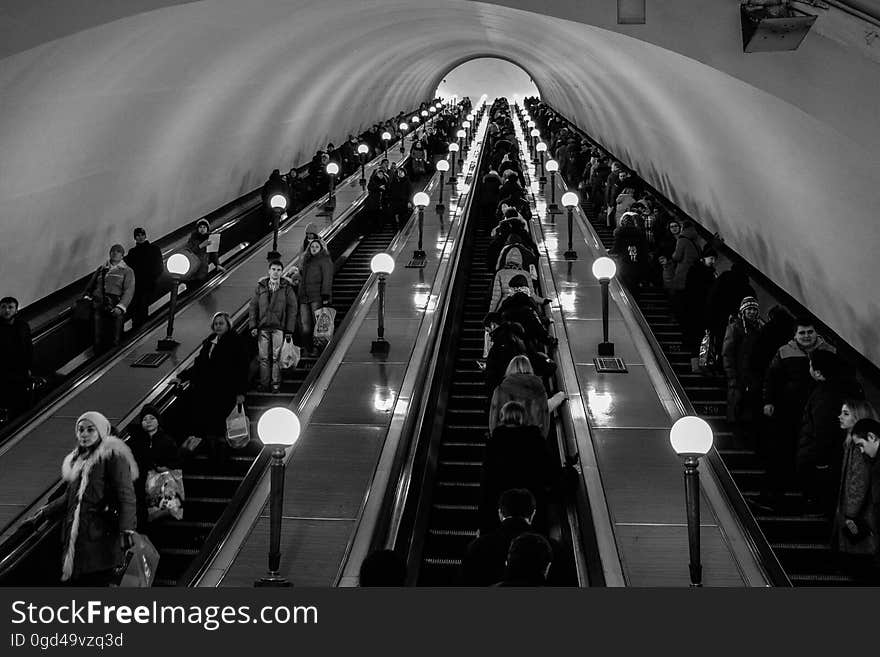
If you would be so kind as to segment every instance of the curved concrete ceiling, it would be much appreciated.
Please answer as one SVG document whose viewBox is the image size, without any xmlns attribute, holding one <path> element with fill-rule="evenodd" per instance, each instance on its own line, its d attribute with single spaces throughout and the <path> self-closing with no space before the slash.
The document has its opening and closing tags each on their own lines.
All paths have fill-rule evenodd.
<svg viewBox="0 0 880 657">
<path fill-rule="evenodd" d="M 318 146 L 430 97 L 445 73 L 464 61 L 485 56 L 505 57 L 530 72 L 545 97 L 738 249 L 876 362 L 880 362 L 877 295 L 872 290 L 878 242 L 872 216 L 880 201 L 878 64 L 860 48 L 812 33 L 796 53 L 742 54 L 736 3 L 724 0 L 650 2 L 648 26 L 615 26 L 615 2 L 583 4 L 574 0 L 524 0 L 489 4 L 456 0 L 321 0 L 204 1 L 191 3 L 127 0 L 68 19 L 69 7 L 89 7 L 86 1 L 4 3 L 0 35 L 6 38 L 8 56 L 0 61 L 0 210 L 5 244 L 39 245 L 40 259 L 27 247 L 6 254 L 0 264 L 0 277 L 27 303 L 95 267 L 111 242 L 130 242 L 130 228 L 141 223 L 159 235 L 260 184 L 270 169 L 301 163 Z M 539 13 L 512 8 L 540 6 Z"/>
</svg>

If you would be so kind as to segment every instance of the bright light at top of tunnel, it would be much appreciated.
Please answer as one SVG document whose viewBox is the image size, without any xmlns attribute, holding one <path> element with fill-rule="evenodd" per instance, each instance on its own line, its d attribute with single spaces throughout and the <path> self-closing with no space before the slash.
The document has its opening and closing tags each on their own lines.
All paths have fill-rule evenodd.
<svg viewBox="0 0 880 657">
<path fill-rule="evenodd" d="M 537 88 L 526 71 L 512 63 L 498 58 L 479 58 L 465 62 L 448 73 L 438 87 L 435 96 L 446 98 L 453 96 L 464 97 L 468 95 L 475 104 L 484 93 L 489 104 L 497 97 L 507 97 L 510 101 L 516 93 L 521 98 L 540 95 Z"/>
</svg>

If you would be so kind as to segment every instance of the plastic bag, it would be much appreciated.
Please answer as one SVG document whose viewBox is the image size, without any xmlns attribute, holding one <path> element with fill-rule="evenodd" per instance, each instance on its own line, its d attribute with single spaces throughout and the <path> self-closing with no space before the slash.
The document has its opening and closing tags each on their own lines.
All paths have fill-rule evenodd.
<svg viewBox="0 0 880 657">
<path fill-rule="evenodd" d="M 121 575 L 116 586 L 123 587 L 147 588 L 152 586 L 160 556 L 157 550 L 146 536 L 138 533 L 132 533 L 132 545 L 126 553 L 126 560 L 122 567 L 116 571 Z"/>
<path fill-rule="evenodd" d="M 283 343 L 280 354 L 280 367 L 286 369 L 295 368 L 299 363 L 301 356 L 301 350 L 299 346 L 294 344 L 291 338 L 286 338 Z"/>
<path fill-rule="evenodd" d="M 177 520 L 183 519 L 183 503 L 185 496 L 182 470 L 177 469 L 159 472 L 152 470 L 148 472 L 145 482 L 148 515 L 150 522 L 165 516 L 170 516 Z"/>
<path fill-rule="evenodd" d="M 226 419 L 227 435 L 227 441 L 230 446 L 235 449 L 239 449 L 247 445 L 250 440 L 250 427 L 248 418 L 245 413 L 243 404 L 236 404 L 232 411 Z"/>
<path fill-rule="evenodd" d="M 313 338 L 316 345 L 323 348 L 332 339 L 334 331 L 334 323 L 336 312 L 333 308 L 323 307 L 315 311 L 315 325 L 313 334 Z"/>
<path fill-rule="evenodd" d="M 711 369 L 716 365 L 717 355 L 715 352 L 715 346 L 710 332 L 708 329 L 702 338 L 699 350 L 698 367 L 703 370 Z"/>
</svg>

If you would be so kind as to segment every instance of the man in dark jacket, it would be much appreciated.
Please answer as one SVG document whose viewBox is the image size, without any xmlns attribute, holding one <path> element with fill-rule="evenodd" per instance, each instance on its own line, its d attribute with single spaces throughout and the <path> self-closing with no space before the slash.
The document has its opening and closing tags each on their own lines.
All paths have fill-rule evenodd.
<svg viewBox="0 0 880 657">
<path fill-rule="evenodd" d="M 25 409 L 28 403 L 28 389 L 33 353 L 31 333 L 28 323 L 17 316 L 19 304 L 16 298 L 9 296 L 0 299 L 0 423 L 16 415 Z"/>
<path fill-rule="evenodd" d="M 506 559 L 511 542 L 518 536 L 531 531 L 531 525 L 536 509 L 536 503 L 533 494 L 527 489 L 510 489 L 501 494 L 498 507 L 500 526 L 493 531 L 481 535 L 469 544 L 462 562 L 460 577 L 461 583 L 466 586 L 489 586 L 503 579 Z"/>
<path fill-rule="evenodd" d="M 553 553 L 551 545 L 543 536 L 533 533 L 524 533 L 517 537 L 511 542 L 507 557 L 504 577 L 497 586 L 526 587 L 545 586 L 552 565 Z"/>
<path fill-rule="evenodd" d="M 709 292 L 718 276 L 715 268 L 717 253 L 710 247 L 705 247 L 701 255 L 701 259 L 690 268 L 687 274 L 684 295 L 684 316 L 685 322 L 684 331 L 687 348 L 698 348 L 707 326 L 705 311 L 706 303 Z"/>
<path fill-rule="evenodd" d="M 777 350 L 765 374 L 763 394 L 763 413 L 768 423 L 768 466 L 763 499 L 763 503 L 773 507 L 779 506 L 794 474 L 796 448 L 805 406 L 815 384 L 810 372 L 810 355 L 817 350 L 835 351 L 834 347 L 828 344 L 819 336 L 811 319 L 802 318 L 795 321 L 794 338 Z"/>
<path fill-rule="evenodd" d="M 727 325 L 730 321 L 732 315 L 737 313 L 744 298 L 757 296 L 749 283 L 749 279 L 743 264 L 737 261 L 730 269 L 718 275 L 709 291 L 706 303 L 706 321 L 716 343 L 716 348 L 720 350 Z"/>
<path fill-rule="evenodd" d="M 861 386 L 850 376 L 845 365 L 835 353 L 819 349 L 813 351 L 810 357 L 810 374 L 816 384 L 806 403 L 801 426 L 796 461 L 796 469 L 805 497 L 805 513 L 830 516 L 834 508 L 841 470 L 845 432 L 840 426 L 839 414 L 846 399 L 863 397 Z"/>
<path fill-rule="evenodd" d="M 260 389 L 264 391 L 269 388 L 271 371 L 271 392 L 279 392 L 281 383 L 280 362 L 282 344 L 284 340 L 291 341 L 296 327 L 298 304 L 293 285 L 290 280 L 282 277 L 283 265 L 280 260 L 274 260 L 269 264 L 268 275 L 259 280 L 249 306 L 249 324 L 251 335 L 258 338 L 258 347 L 260 367 Z M 271 369 L 269 351 L 271 342 Z"/>
<path fill-rule="evenodd" d="M 137 328 L 147 322 L 150 303 L 154 300 L 157 284 L 164 271 L 164 264 L 161 249 L 147 239 L 145 228 L 139 227 L 134 230 L 135 246 L 130 249 L 124 258 L 127 265 L 132 269 L 137 284 L 135 289 L 130 308 L 133 326 Z"/>
</svg>

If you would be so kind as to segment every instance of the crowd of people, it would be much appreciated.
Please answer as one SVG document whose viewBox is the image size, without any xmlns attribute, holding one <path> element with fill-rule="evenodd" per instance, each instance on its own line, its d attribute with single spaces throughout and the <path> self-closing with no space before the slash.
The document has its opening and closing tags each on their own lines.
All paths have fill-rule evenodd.
<svg viewBox="0 0 880 657">
<path fill-rule="evenodd" d="M 580 134 L 547 105 L 533 98 L 525 103 L 559 165 L 559 171 L 570 185 L 577 185 L 585 207 L 614 230 L 611 253 L 616 260 L 622 283 L 636 294 L 643 286 L 666 290 L 684 338 L 682 350 L 693 354 L 699 371 L 710 376 L 724 376 L 727 382 L 727 419 L 740 439 L 756 448 L 767 468 L 759 497 L 753 503 L 757 513 L 796 513 L 831 520 L 831 548 L 840 555 L 840 564 L 859 578 L 878 579 L 880 504 L 876 464 L 877 412 L 867 400 L 852 368 L 819 333 L 814 319 L 794 316 L 781 306 L 771 307 L 766 321 L 761 318 L 760 305 L 744 265 L 737 261 L 723 273 L 717 268 L 721 241 L 717 235 L 703 241 L 693 223 L 658 201 L 638 178 Z M 785 494 L 791 491 L 800 492 L 801 506 L 793 508 Z"/>
</svg>

